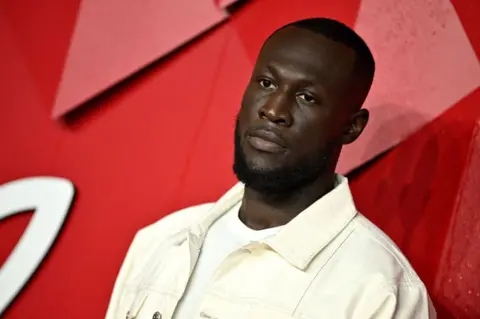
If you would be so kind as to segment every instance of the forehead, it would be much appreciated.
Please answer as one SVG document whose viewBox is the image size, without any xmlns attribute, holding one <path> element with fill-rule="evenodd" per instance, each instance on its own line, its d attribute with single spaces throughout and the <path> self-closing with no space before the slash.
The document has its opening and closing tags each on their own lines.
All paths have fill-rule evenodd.
<svg viewBox="0 0 480 319">
<path fill-rule="evenodd" d="M 268 67 L 279 68 L 291 77 L 293 77 L 314 82 L 320 82 L 325 86 L 337 86 L 343 84 L 347 84 L 351 78 L 355 61 L 355 54 L 354 50 L 341 43 L 330 39 L 322 35 L 306 29 L 290 26 L 279 31 L 266 41 L 260 52 L 255 67 L 255 69 Z"/>
</svg>

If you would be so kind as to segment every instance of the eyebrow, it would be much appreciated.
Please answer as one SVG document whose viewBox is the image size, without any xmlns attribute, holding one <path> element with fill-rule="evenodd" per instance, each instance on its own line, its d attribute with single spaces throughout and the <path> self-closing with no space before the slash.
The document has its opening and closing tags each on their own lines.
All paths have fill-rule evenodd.
<svg viewBox="0 0 480 319">
<path fill-rule="evenodd" d="M 278 78 L 279 76 L 279 75 L 276 69 L 272 65 L 268 64 L 267 67 L 268 71 L 272 73 L 274 77 Z"/>
</svg>

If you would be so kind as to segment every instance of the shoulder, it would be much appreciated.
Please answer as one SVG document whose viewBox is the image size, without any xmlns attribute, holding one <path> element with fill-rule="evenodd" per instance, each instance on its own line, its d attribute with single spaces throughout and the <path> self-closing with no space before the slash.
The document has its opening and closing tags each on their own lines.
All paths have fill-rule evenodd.
<svg viewBox="0 0 480 319">
<path fill-rule="evenodd" d="M 136 234 L 132 246 L 135 246 L 135 249 L 140 249 L 152 242 L 157 242 L 188 227 L 207 215 L 211 208 L 213 207 L 214 203 L 205 203 L 193 206 L 192 206 L 170 213 L 156 222 L 141 229 Z"/>
<path fill-rule="evenodd" d="M 182 227 L 187 226 L 198 220 L 206 215 L 215 203 L 205 203 L 201 204 L 192 206 L 176 211 L 165 216 L 156 222 L 141 229 L 138 233 L 146 233 L 155 232 L 160 229 Z"/>
<path fill-rule="evenodd" d="M 436 318 L 435 312 L 425 286 L 408 260 L 391 238 L 364 216 L 359 213 L 351 223 L 351 233 L 342 245 L 346 245 L 345 253 L 348 253 L 352 265 L 349 269 L 350 273 L 343 276 L 354 278 L 362 278 L 363 286 L 368 297 L 365 306 L 375 306 L 375 302 L 380 309 L 388 299 L 392 302 L 392 313 L 401 318 Z"/>
<path fill-rule="evenodd" d="M 149 263 L 151 257 L 155 255 L 155 248 L 162 244 L 163 241 L 171 235 L 180 231 L 188 227 L 201 217 L 206 215 L 214 204 L 208 203 L 186 208 L 172 213 L 162 218 L 158 221 L 148 226 L 143 228 L 137 232 L 123 262 L 116 280 L 107 313 L 106 318 L 116 318 L 119 311 L 126 311 L 125 304 L 122 304 L 123 296 L 129 285 L 137 285 L 136 281 L 142 273 L 148 272 L 145 268 Z"/>
<path fill-rule="evenodd" d="M 389 282 L 396 285 L 404 285 L 414 287 L 423 287 L 423 283 L 408 260 L 391 238 L 364 216 L 359 213 L 353 220 L 351 224 L 351 234 L 344 244 L 349 248 L 348 251 L 357 262 L 360 261 L 360 269 L 365 273 L 381 273 L 384 278 Z"/>
</svg>

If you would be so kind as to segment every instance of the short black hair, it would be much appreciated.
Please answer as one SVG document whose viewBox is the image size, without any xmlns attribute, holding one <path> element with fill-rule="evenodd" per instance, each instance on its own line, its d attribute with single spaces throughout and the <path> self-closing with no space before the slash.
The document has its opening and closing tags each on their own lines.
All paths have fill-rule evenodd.
<svg viewBox="0 0 480 319">
<path fill-rule="evenodd" d="M 368 46 L 362 38 L 351 28 L 339 21 L 327 18 L 322 17 L 318 18 L 311 18 L 300 20 L 284 25 L 272 33 L 269 38 L 282 29 L 292 26 L 305 29 L 324 36 L 331 40 L 341 43 L 355 51 L 356 57 L 354 69 L 354 74 L 362 81 L 355 81 L 359 94 L 357 103 L 359 103 L 358 108 L 362 105 L 367 96 L 373 82 L 375 71 L 375 60 Z"/>
</svg>

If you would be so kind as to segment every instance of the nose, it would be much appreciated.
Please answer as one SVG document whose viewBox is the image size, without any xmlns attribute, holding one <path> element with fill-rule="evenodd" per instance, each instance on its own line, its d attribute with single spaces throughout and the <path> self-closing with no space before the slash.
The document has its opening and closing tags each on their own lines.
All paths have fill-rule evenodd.
<svg viewBox="0 0 480 319">
<path fill-rule="evenodd" d="M 258 114 L 261 119 L 266 119 L 271 122 L 278 125 L 290 127 L 293 123 L 293 118 L 291 112 L 291 104 L 287 94 L 279 90 L 272 94 L 263 106 L 259 108 Z"/>
</svg>

